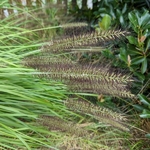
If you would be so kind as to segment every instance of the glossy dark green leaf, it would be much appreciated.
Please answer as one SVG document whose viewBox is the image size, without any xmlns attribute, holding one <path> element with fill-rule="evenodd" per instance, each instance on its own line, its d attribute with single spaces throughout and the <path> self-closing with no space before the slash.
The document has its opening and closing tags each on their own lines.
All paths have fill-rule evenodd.
<svg viewBox="0 0 150 150">
<path fill-rule="evenodd" d="M 130 56 L 135 55 L 133 56 L 137 55 L 141 55 L 141 51 L 140 53 L 136 48 L 135 45 L 131 44 L 128 44 L 127 47 L 127 54 L 132 55 Z"/>
<path fill-rule="evenodd" d="M 119 54 L 120 59 L 125 62 L 127 62 L 127 56 L 123 54 Z"/>
<path fill-rule="evenodd" d="M 137 25 L 140 26 L 141 26 L 142 23 L 141 18 L 139 11 L 134 11 L 134 13 L 136 17 L 138 22 Z"/>
<path fill-rule="evenodd" d="M 144 29 L 143 36 L 148 37 L 149 31 L 149 29 L 146 29 L 145 31 Z"/>
<path fill-rule="evenodd" d="M 131 63 L 133 64 L 131 65 L 136 64 L 140 64 L 141 63 L 146 59 L 142 56 L 138 56 L 134 58 L 133 58 Z"/>
<path fill-rule="evenodd" d="M 106 10 L 106 8 L 100 8 L 99 7 L 98 12 L 105 12 Z"/>
<path fill-rule="evenodd" d="M 140 19 L 142 27 L 143 26 L 146 26 L 144 25 L 149 24 L 150 19 L 150 15 L 148 11 L 145 11 L 141 17 Z"/>
<path fill-rule="evenodd" d="M 142 27 L 143 30 L 150 29 L 150 20 L 147 24 Z"/>
<path fill-rule="evenodd" d="M 140 100 L 144 105 L 149 107 L 150 106 L 150 102 L 147 97 L 142 94 L 138 94 L 138 96 Z"/>
<path fill-rule="evenodd" d="M 127 36 L 127 40 L 128 39 L 130 44 L 132 44 L 137 45 L 138 43 L 137 38 L 133 36 Z"/>
<path fill-rule="evenodd" d="M 145 73 L 147 69 L 147 58 L 145 56 L 143 63 L 142 61 L 141 72 L 144 73 Z"/>
<path fill-rule="evenodd" d="M 122 25 L 126 24 L 125 23 L 124 20 L 123 15 L 120 15 L 119 20 Z"/>
<path fill-rule="evenodd" d="M 122 14 L 124 14 L 127 10 L 127 4 L 126 2 L 122 10 Z"/>
<path fill-rule="evenodd" d="M 122 49 L 121 47 L 119 56 L 122 61 L 127 62 L 127 52 L 123 47 Z"/>
<path fill-rule="evenodd" d="M 145 80 L 145 76 L 140 72 L 134 72 L 134 75 L 138 77 L 140 81 L 144 81 Z"/>
<path fill-rule="evenodd" d="M 122 12 L 118 9 L 116 10 L 117 16 L 121 16 L 122 14 Z"/>
<path fill-rule="evenodd" d="M 132 12 L 128 14 L 128 17 L 131 22 L 134 26 L 135 28 L 138 24 L 138 21 L 136 15 Z"/>
<path fill-rule="evenodd" d="M 116 13 L 114 13 L 114 9 L 110 9 L 110 13 L 112 17 L 113 20 L 116 19 Z"/>
</svg>

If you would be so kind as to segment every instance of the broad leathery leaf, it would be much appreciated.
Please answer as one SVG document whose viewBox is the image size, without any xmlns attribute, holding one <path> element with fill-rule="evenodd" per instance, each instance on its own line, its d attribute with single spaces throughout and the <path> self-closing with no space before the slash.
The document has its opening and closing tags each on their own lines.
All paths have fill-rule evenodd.
<svg viewBox="0 0 150 150">
<path fill-rule="evenodd" d="M 150 19 L 150 15 L 148 11 L 145 11 L 142 15 L 140 19 L 142 27 L 143 26 L 144 26 L 149 23 Z"/>
<path fill-rule="evenodd" d="M 147 58 L 145 56 L 143 63 L 142 61 L 141 72 L 144 74 L 146 72 L 147 68 Z"/>
<path fill-rule="evenodd" d="M 138 42 L 137 38 L 136 38 L 132 36 L 127 36 L 127 40 L 128 39 L 130 44 L 132 44 L 137 45 L 138 43 Z"/>
<path fill-rule="evenodd" d="M 114 21 L 115 18 L 116 20 L 116 13 L 114 12 L 114 8 L 112 6 L 110 9 L 110 12 L 109 12 L 111 15 Z"/>
<path fill-rule="evenodd" d="M 149 107 L 150 106 L 150 102 L 148 98 L 142 94 L 138 94 L 138 96 L 141 102 L 145 105 Z"/>
<path fill-rule="evenodd" d="M 125 24 L 124 19 L 122 14 L 119 18 L 119 20 L 122 25 Z"/>
<path fill-rule="evenodd" d="M 126 2 L 122 10 L 122 14 L 124 14 L 127 10 L 127 4 Z"/>
<path fill-rule="evenodd" d="M 127 54 L 131 55 L 130 56 L 140 55 L 142 54 L 138 51 L 137 50 L 135 46 L 136 45 L 130 44 L 128 44 L 127 47 Z"/>
<path fill-rule="evenodd" d="M 146 109 L 144 109 L 142 113 L 141 115 L 140 113 L 140 117 L 143 118 L 150 118 L 150 111 Z"/>
<path fill-rule="evenodd" d="M 144 30 L 143 35 L 147 37 L 148 37 L 150 33 L 149 34 L 149 29 L 145 29 L 147 30 Z M 143 28 L 142 27 L 142 29 L 143 29 Z"/>
<path fill-rule="evenodd" d="M 93 12 L 94 14 L 98 12 L 99 13 L 105 12 L 106 10 L 106 8 L 99 8 L 98 11 Z"/>
<path fill-rule="evenodd" d="M 102 19 L 102 20 L 99 24 L 101 29 L 106 30 L 110 27 L 111 21 L 111 15 L 110 17 L 107 13 Z"/>
<path fill-rule="evenodd" d="M 134 72 L 134 75 L 138 77 L 139 79 L 139 80 L 143 82 L 145 80 L 145 76 L 140 72 L 136 72 L 138 71 Z"/>
<path fill-rule="evenodd" d="M 127 59 L 126 55 L 123 54 L 119 54 L 120 59 L 125 62 L 127 63 Z"/>
<path fill-rule="evenodd" d="M 119 55 L 120 59 L 127 63 L 127 53 L 125 49 L 123 48 L 120 49 L 120 54 Z"/>
<path fill-rule="evenodd" d="M 132 12 L 128 14 L 128 17 L 131 22 L 134 26 L 135 27 L 137 27 L 138 23 L 138 21 L 136 15 Z"/>
<path fill-rule="evenodd" d="M 136 17 L 138 21 L 138 25 L 141 26 L 142 22 L 141 21 L 140 13 L 138 11 L 134 11 Z"/>
<path fill-rule="evenodd" d="M 116 11 L 118 17 L 122 15 L 122 13 L 118 8 Z"/>
<path fill-rule="evenodd" d="M 142 30 L 150 29 L 150 20 L 146 25 L 142 27 Z"/>
<path fill-rule="evenodd" d="M 132 65 L 135 64 L 140 64 L 141 63 L 146 59 L 142 56 L 138 56 L 132 59 Z"/>
</svg>

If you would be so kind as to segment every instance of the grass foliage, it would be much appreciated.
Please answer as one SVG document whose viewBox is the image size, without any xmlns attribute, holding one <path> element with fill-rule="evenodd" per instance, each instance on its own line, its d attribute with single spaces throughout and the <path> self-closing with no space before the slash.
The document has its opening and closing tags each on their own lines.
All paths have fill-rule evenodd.
<svg viewBox="0 0 150 150">
<path fill-rule="evenodd" d="M 23 58 L 31 53 L 37 52 L 37 48 L 41 45 L 38 41 L 31 41 L 28 37 L 28 33 L 34 34 L 33 30 L 28 30 L 24 28 L 13 26 L 11 26 L 11 22 L 7 22 L 7 24 L 2 20 L 0 23 L 1 36 L 0 37 L 0 79 L 0 116 L 0 147 L 6 149 L 8 148 L 13 149 L 22 148 L 31 149 L 39 147 L 44 145 L 50 147 L 51 143 L 50 139 L 45 138 L 52 134 L 45 129 L 37 126 L 37 124 L 34 124 L 39 115 L 46 114 L 59 116 L 60 117 L 64 114 L 68 112 L 62 104 L 62 101 L 65 97 L 66 90 L 65 86 L 59 83 L 53 82 L 55 81 L 47 82 L 46 80 L 38 79 L 33 76 L 40 73 L 32 69 L 26 68 L 21 65 L 22 58 Z"/>
</svg>

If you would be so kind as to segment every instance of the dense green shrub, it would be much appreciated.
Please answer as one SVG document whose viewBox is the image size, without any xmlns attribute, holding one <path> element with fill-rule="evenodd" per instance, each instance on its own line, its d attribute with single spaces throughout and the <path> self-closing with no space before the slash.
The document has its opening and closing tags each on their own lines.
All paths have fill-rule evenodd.
<svg viewBox="0 0 150 150">
<path fill-rule="evenodd" d="M 150 65 L 149 67 L 150 61 L 150 14 L 148 10 L 150 9 L 150 0 L 139 1 L 141 0 L 131 1 L 127 0 L 123 1 L 121 0 L 117 1 L 113 0 L 105 0 L 101 1 L 93 0 L 93 9 L 88 9 L 86 6 L 80 9 L 76 8 L 76 10 L 70 12 L 75 15 L 77 20 L 83 21 L 84 20 L 90 23 L 92 27 L 97 28 L 98 31 L 115 28 L 125 29 L 130 32 L 130 34 L 125 42 L 120 41 L 116 41 L 116 43 L 111 46 L 107 46 L 102 52 L 100 47 L 99 51 L 108 61 L 111 60 L 113 66 L 121 68 L 126 69 L 133 75 L 137 82 L 135 82 L 133 93 L 145 94 L 142 96 L 137 96 L 138 101 L 140 102 L 142 97 L 144 97 L 145 101 L 149 101 L 150 97 L 149 98 L 150 82 Z M 149 118 L 149 113 L 150 115 L 149 108 L 144 108 L 143 103 L 137 104 L 136 106 L 140 107 L 142 114 L 146 114 L 144 118 Z M 141 118 L 144 115 L 140 115 Z"/>
</svg>

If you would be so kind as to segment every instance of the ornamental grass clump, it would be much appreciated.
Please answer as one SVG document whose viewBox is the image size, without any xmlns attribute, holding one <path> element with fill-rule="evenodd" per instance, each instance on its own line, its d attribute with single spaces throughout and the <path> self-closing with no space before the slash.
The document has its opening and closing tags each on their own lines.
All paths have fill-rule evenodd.
<svg viewBox="0 0 150 150">
<path fill-rule="evenodd" d="M 94 118 L 100 122 L 111 125 L 112 126 L 121 130 L 126 131 L 130 131 L 127 124 L 128 124 L 127 118 L 123 114 L 112 111 L 109 109 L 102 107 L 97 106 L 89 102 L 82 99 L 77 100 L 69 99 L 65 102 L 65 104 L 69 109 L 74 111 L 80 113 L 92 116 Z"/>
<path fill-rule="evenodd" d="M 109 95 L 119 97 L 126 97 L 130 98 L 134 97 L 134 93 L 133 95 L 130 90 L 130 85 L 133 80 L 132 79 L 129 75 L 119 73 L 111 71 L 111 68 L 106 68 L 102 66 L 97 66 L 90 64 L 80 64 L 72 61 L 66 58 L 66 59 L 59 57 L 41 56 L 35 56 L 27 58 L 26 57 L 24 64 L 29 67 L 31 67 L 40 71 L 44 73 L 39 77 L 45 77 L 49 79 L 53 79 L 57 81 L 61 81 L 66 84 L 67 84 L 69 89 L 74 92 L 86 92 Z"/>
<path fill-rule="evenodd" d="M 46 27 L 33 29 L 34 27 L 28 19 L 23 23 L 21 18 L 13 22 L 14 18 L 10 16 L 7 18 L 0 21 L 0 27 L 1 31 L 0 42 L 0 96 L 1 96 L 0 103 L 0 148 L 5 149 L 10 149 L 14 150 L 19 149 L 43 149 L 41 148 L 55 149 L 59 148 L 61 149 L 82 148 L 87 150 L 94 149 L 113 149 L 103 143 L 101 143 L 97 137 L 88 130 L 77 126 L 78 121 L 84 120 L 86 122 L 86 116 L 88 112 L 92 117 L 100 122 L 104 122 L 124 131 L 128 131 L 125 123 L 122 123 L 127 121 L 123 115 L 113 112 L 107 109 L 98 107 L 88 103 L 85 101 L 80 102 L 69 100 L 64 106 L 64 101 L 75 92 L 83 92 L 110 95 L 116 97 L 131 98 L 135 96 L 130 91 L 129 85 L 132 81 L 131 76 L 120 73 L 113 72 L 110 67 L 101 66 L 90 64 L 80 64 L 80 62 L 68 59 L 67 55 L 63 55 L 63 52 L 72 52 L 72 49 L 78 49 L 85 46 L 98 46 L 105 41 L 114 40 L 125 36 L 129 32 L 118 30 L 114 30 L 103 32 L 98 32 L 92 29 L 81 30 L 87 25 L 83 24 L 75 27 L 74 32 L 71 34 L 72 29 L 71 25 L 63 25 L 51 27 Z M 64 34 L 64 38 L 60 39 L 59 37 L 52 39 L 50 35 L 50 42 L 40 42 L 48 38 L 47 31 L 62 27 L 60 28 L 65 28 Z M 22 15 L 30 18 L 27 12 L 23 12 L 21 15 L 16 14 L 15 18 L 16 18 Z M 68 121 L 64 122 L 67 117 L 70 117 Z M 92 136 L 95 137 L 91 140 L 88 138 Z M 64 138 L 62 141 L 62 135 L 65 135 Z M 39 39 L 40 34 L 43 39 Z M 94 130 L 96 133 L 97 129 Z"/>
</svg>

